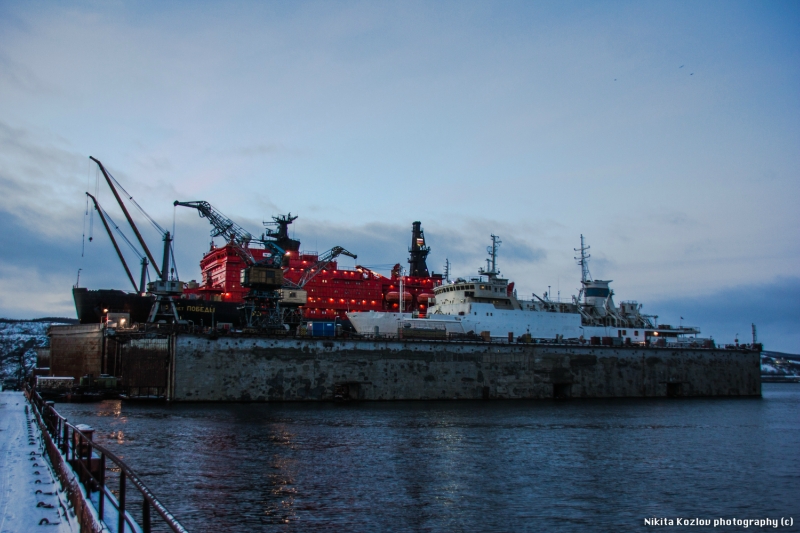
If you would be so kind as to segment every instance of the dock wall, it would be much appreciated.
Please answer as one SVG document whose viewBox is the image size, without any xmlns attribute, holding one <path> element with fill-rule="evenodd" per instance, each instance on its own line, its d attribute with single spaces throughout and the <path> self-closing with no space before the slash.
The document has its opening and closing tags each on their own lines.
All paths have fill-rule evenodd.
<svg viewBox="0 0 800 533">
<path fill-rule="evenodd" d="M 176 401 L 309 401 L 332 400 L 337 396 L 365 400 L 513 399 L 695 396 L 761 396 L 760 352 L 743 350 L 624 347 L 385 340 L 386 341 L 223 337 L 213 340 L 201 336 L 179 335 L 175 342 L 174 365 L 170 374 L 169 399 Z"/>
<path fill-rule="evenodd" d="M 87 324 L 81 325 L 50 326 L 48 334 L 50 339 L 50 376 L 71 377 L 77 380 L 84 375 L 91 374 L 97 376 L 101 374 L 102 358 L 103 336 L 102 324 Z"/>
</svg>

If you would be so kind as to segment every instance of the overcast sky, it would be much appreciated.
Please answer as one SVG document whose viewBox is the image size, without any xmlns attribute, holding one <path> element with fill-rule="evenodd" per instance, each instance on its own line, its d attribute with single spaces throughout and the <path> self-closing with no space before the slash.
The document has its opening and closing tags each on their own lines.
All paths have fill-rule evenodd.
<svg viewBox="0 0 800 533">
<path fill-rule="evenodd" d="M 421 220 L 432 251 L 428 267 L 439 272 L 448 257 L 455 275 L 471 275 L 483 264 L 491 232 L 502 237 L 499 266 L 524 296 L 551 290 L 566 298 L 578 291 L 580 272 L 573 258 L 582 233 L 591 247 L 590 269 L 595 278 L 612 279 L 617 301 L 636 299 L 665 323 L 684 319 L 720 341 L 749 340 L 753 321 L 766 348 L 800 353 L 800 5 L 796 2 L 370 2 L 114 3 L 0 2 L 0 216 L 4 254 L 0 258 L 0 317 L 75 316 L 70 291 L 80 267 L 82 287 L 129 289 L 127 278 L 96 218 L 91 243 L 84 191 L 96 191 L 96 171 L 88 156 L 97 157 L 161 226 L 175 229 L 180 278 L 199 278 L 199 259 L 208 246 L 208 225 L 190 209 L 173 210 L 173 200 L 206 200 L 254 233 L 262 231 L 262 221 L 289 211 L 300 216 L 292 228 L 305 249 L 323 251 L 340 244 L 359 255 L 359 263 L 382 269 L 406 260 L 412 221 Z M 102 183 L 98 198 L 118 223 L 125 221 Z M 148 229 L 151 248 L 158 248 L 158 234 Z"/>
</svg>

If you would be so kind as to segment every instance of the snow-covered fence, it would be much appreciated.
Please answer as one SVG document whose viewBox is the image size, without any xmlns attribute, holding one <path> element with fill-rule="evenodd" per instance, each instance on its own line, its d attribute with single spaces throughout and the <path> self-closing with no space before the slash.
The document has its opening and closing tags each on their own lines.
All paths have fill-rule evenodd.
<svg viewBox="0 0 800 533">
<path fill-rule="evenodd" d="M 112 452 L 92 440 L 92 430 L 87 426 L 71 424 L 54 409 L 53 402 L 45 402 L 35 389 L 28 389 L 26 395 L 33 406 L 44 429 L 43 433 L 51 460 L 59 473 L 71 470 L 73 480 L 80 484 L 79 490 L 92 505 L 93 509 L 84 514 L 91 515 L 80 519 L 83 524 L 90 516 L 111 527 L 105 529 L 122 533 L 126 531 L 151 533 L 153 516 L 151 510 L 155 510 L 156 514 L 170 530 L 176 533 L 189 533 L 146 486 L 135 472 Z M 137 490 L 142 498 L 141 505 L 142 514 L 140 527 L 129 511 L 130 504 L 126 490 L 131 486 Z M 117 484 L 118 499 L 109 486 L 106 472 L 118 470 Z M 108 461 L 114 465 L 107 470 Z"/>
</svg>

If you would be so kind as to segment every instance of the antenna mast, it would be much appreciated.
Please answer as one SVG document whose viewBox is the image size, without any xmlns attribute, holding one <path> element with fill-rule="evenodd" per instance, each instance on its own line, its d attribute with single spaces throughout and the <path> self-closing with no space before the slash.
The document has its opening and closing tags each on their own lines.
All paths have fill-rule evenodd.
<svg viewBox="0 0 800 533">
<path fill-rule="evenodd" d="M 584 242 L 584 237 L 581 233 L 581 245 L 579 249 L 574 249 L 575 252 L 580 252 L 580 256 L 574 258 L 578 263 L 581 267 L 582 271 L 582 284 L 584 285 L 588 282 L 592 281 L 591 275 L 588 268 L 588 259 L 591 257 L 590 254 L 586 253 L 590 248 L 590 246 L 586 246 Z"/>
<path fill-rule="evenodd" d="M 482 268 L 478 269 L 479 274 L 488 276 L 490 279 L 498 274 L 496 261 L 497 253 L 499 246 L 502 242 L 498 236 L 491 234 L 492 243 L 492 245 L 486 248 L 489 258 L 486 259 L 487 267 L 486 271 Z"/>
<path fill-rule="evenodd" d="M 497 251 L 499 246 L 502 242 L 498 236 L 491 234 L 492 243 L 492 247 L 487 247 L 487 251 L 491 257 L 491 272 L 497 275 L 496 261 Z"/>
</svg>

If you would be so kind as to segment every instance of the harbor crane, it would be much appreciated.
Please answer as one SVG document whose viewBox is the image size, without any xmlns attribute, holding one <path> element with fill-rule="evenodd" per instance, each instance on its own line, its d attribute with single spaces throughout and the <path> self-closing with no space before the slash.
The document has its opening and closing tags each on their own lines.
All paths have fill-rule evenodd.
<svg viewBox="0 0 800 533">
<path fill-rule="evenodd" d="M 286 287 L 301 289 L 315 277 L 340 255 L 348 256 L 357 260 L 357 255 L 352 253 L 340 246 L 335 246 L 318 257 L 318 261 L 312 265 L 305 268 L 301 277 L 296 283 L 286 279 Z"/>
<path fill-rule="evenodd" d="M 115 198 L 126 218 L 145 254 L 142 258 L 142 267 L 141 280 L 138 289 L 139 294 L 145 292 L 145 283 L 149 263 L 157 273 L 158 279 L 147 284 L 146 288 L 147 292 L 155 296 L 154 302 L 148 317 L 148 322 L 167 321 L 175 323 L 182 322 L 179 317 L 174 299 L 183 293 L 183 285 L 174 273 L 174 258 L 172 254 L 172 237 L 170 233 L 159 225 L 129 196 L 131 200 L 162 236 L 164 244 L 162 263 L 160 270 L 153 256 L 131 216 L 114 183 L 121 187 L 98 159 L 90 156 L 91 160 L 97 164 Z M 137 290 L 136 284 L 107 223 L 108 215 L 98 204 L 96 198 L 87 192 L 87 196 L 91 198 L 110 237 L 117 253 L 135 290 Z M 115 225 L 115 227 L 135 251 L 135 248 Z"/>
<path fill-rule="evenodd" d="M 345 255 L 357 260 L 357 256 L 340 246 L 336 246 L 319 256 L 313 264 L 306 266 L 296 282 L 286 278 L 284 274 L 288 268 L 288 256 L 298 250 L 299 242 L 289 238 L 287 228 L 297 217 L 290 214 L 273 217 L 273 221 L 264 225 L 278 225 L 277 231 L 268 229 L 261 238 L 257 238 L 205 201 L 180 202 L 175 200 L 174 205 L 196 209 L 201 217 L 207 219 L 212 226 L 211 237 L 223 237 L 247 265 L 241 275 L 241 286 L 251 289 L 245 297 L 246 304 L 242 307 L 244 323 L 250 328 L 273 328 L 288 324 L 299 324 L 302 320 L 302 314 L 299 308 L 307 303 L 307 293 L 303 288 L 339 256 Z M 265 247 L 271 254 L 260 261 L 256 260 L 250 248 L 251 244 Z"/>
<path fill-rule="evenodd" d="M 263 238 L 256 239 L 239 225 L 216 209 L 206 201 L 181 202 L 176 200 L 173 205 L 196 209 L 200 217 L 208 219 L 213 228 L 211 232 L 211 237 L 222 237 L 229 243 L 247 266 L 242 270 L 240 281 L 242 286 L 250 290 L 244 297 L 245 303 L 240 308 L 243 323 L 247 329 L 276 329 L 284 327 L 280 303 L 281 295 L 280 291 L 284 283 L 283 271 L 281 266 L 286 252 L 274 242 Z M 250 248 L 251 243 L 261 245 L 268 251 L 262 259 L 256 260 Z"/>
<path fill-rule="evenodd" d="M 300 308 L 307 303 L 308 295 L 304 287 L 320 273 L 324 270 L 340 255 L 345 255 L 357 260 L 357 255 L 350 252 L 340 246 L 336 246 L 319 256 L 317 261 L 313 264 L 306 267 L 297 282 L 284 278 L 284 286 L 281 290 L 282 299 L 287 305 L 284 315 L 284 321 L 289 324 L 297 324 L 301 323 L 303 317 Z"/>
<path fill-rule="evenodd" d="M 285 251 L 273 241 L 262 238 L 254 240 L 253 236 L 239 225 L 216 209 L 209 202 L 201 201 L 180 202 L 176 200 L 173 206 L 182 206 L 196 209 L 201 218 L 207 218 L 212 227 L 211 237 L 221 237 L 233 245 L 234 249 L 249 266 L 260 264 L 275 266 L 281 265 Z M 260 261 L 256 260 L 249 249 L 251 242 L 263 246 L 270 251 L 269 255 Z"/>
<path fill-rule="evenodd" d="M 147 273 L 143 271 L 143 279 L 141 284 L 141 288 L 137 286 L 132 274 L 109 225 L 110 218 L 104 210 L 99 205 L 95 197 L 86 191 L 86 196 L 92 200 L 94 206 L 118 256 L 135 291 L 144 292 L 144 275 Z M 117 227 L 115 223 L 115 228 Z"/>
</svg>

